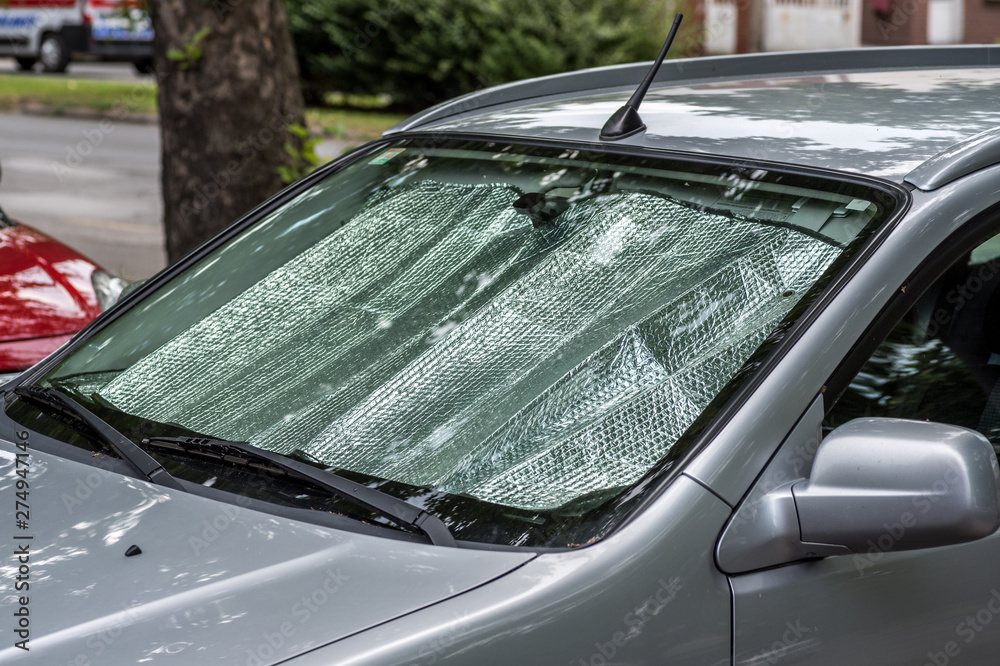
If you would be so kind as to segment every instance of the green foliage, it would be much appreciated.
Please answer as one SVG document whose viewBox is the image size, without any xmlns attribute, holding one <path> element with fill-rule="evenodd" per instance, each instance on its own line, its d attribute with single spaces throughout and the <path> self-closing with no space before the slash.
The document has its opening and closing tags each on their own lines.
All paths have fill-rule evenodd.
<svg viewBox="0 0 1000 666">
<path fill-rule="evenodd" d="M 148 7 L 143 4 L 138 6 L 131 6 L 123 4 L 109 12 L 110 16 L 127 21 L 130 30 L 134 30 L 139 26 L 147 24 L 150 19 Z"/>
<path fill-rule="evenodd" d="M 203 40 L 208 36 L 211 31 L 210 27 L 204 27 L 192 36 L 188 42 L 184 44 L 178 49 L 171 49 L 167 51 L 167 59 L 178 62 L 181 70 L 190 70 L 203 57 L 203 51 L 200 45 Z"/>
<path fill-rule="evenodd" d="M 317 168 L 321 161 L 314 148 L 323 140 L 321 136 L 312 136 L 309 130 L 304 126 L 294 123 L 287 126 L 289 138 L 284 145 L 284 149 L 291 158 L 291 164 L 278 166 L 277 170 L 284 183 L 288 185 L 307 175 Z"/>
<path fill-rule="evenodd" d="M 320 104 L 329 92 L 366 95 L 389 94 L 397 108 L 418 109 L 467 92 L 510 81 L 590 67 L 654 59 L 666 35 L 675 10 L 691 10 L 694 0 L 468 0 L 286 0 L 293 37 L 298 51 L 307 102 Z M 685 20 L 671 53 L 671 58 L 698 50 L 701 32 L 692 11 L 686 11 Z"/>
</svg>

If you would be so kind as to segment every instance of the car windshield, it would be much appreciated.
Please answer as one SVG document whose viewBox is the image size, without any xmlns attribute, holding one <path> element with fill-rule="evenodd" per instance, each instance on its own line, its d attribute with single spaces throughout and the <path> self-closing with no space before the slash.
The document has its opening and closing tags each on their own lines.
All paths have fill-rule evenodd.
<svg viewBox="0 0 1000 666">
<path fill-rule="evenodd" d="M 752 373 L 737 371 L 761 357 L 868 234 L 892 214 L 897 201 L 880 187 L 750 166 L 435 137 L 388 142 L 306 187 L 185 269 L 79 345 L 38 382 L 71 393 L 138 443 L 160 424 L 166 429 L 240 441 L 326 467 L 418 505 L 443 519 L 459 540 L 510 545 L 569 546 L 599 539 L 622 520 L 640 485 L 681 457 L 693 423 Z M 217 473 L 184 471 L 175 460 L 171 473 L 201 481 Z"/>
</svg>

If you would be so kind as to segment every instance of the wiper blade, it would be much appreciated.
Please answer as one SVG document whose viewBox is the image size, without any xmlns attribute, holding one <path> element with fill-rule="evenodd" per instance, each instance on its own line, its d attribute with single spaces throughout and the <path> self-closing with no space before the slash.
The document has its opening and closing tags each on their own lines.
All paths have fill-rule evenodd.
<svg viewBox="0 0 1000 666">
<path fill-rule="evenodd" d="M 65 416 L 79 428 L 80 422 L 98 434 L 101 439 L 121 458 L 131 465 L 138 474 L 147 481 L 176 490 L 186 491 L 183 486 L 162 467 L 156 460 L 117 430 L 69 396 L 53 388 L 34 386 L 18 386 L 13 389 L 13 393 L 22 398 Z"/>
<path fill-rule="evenodd" d="M 408 503 L 378 490 L 351 481 L 332 472 L 318 469 L 306 464 L 243 442 L 237 442 L 213 438 L 183 437 L 152 437 L 142 440 L 145 445 L 158 448 L 183 452 L 265 471 L 269 473 L 288 476 L 306 480 L 331 493 L 381 515 L 401 525 L 422 533 L 435 545 L 456 547 L 456 541 L 446 526 L 438 517 Z"/>
</svg>

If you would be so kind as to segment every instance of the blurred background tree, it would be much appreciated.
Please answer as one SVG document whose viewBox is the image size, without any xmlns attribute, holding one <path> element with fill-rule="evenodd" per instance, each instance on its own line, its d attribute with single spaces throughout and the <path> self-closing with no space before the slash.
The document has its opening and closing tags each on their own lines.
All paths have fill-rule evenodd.
<svg viewBox="0 0 1000 666">
<path fill-rule="evenodd" d="M 150 0 L 161 129 L 162 188 L 168 260 L 173 262 L 238 219 L 243 214 L 317 165 L 315 129 L 329 134 L 327 124 L 311 109 L 312 125 L 305 123 L 303 95 L 310 106 L 345 106 L 345 101 L 381 107 L 381 122 L 396 112 L 416 111 L 461 94 L 510 81 L 597 66 L 654 59 L 676 11 L 685 12 L 685 20 L 672 48 L 671 57 L 699 54 L 702 32 L 693 0 L 254 0 Z"/>
<path fill-rule="evenodd" d="M 318 105 L 329 101 L 329 92 L 359 95 L 385 94 L 397 110 L 415 111 L 467 92 L 510 81 L 597 66 L 652 60 L 658 53 L 676 11 L 685 12 L 685 20 L 670 55 L 676 57 L 700 53 L 701 29 L 691 0 L 461 0 L 285 0 L 307 103 Z"/>
<path fill-rule="evenodd" d="M 295 158 L 284 145 L 295 138 L 288 127 L 303 124 L 304 109 L 294 48 L 289 34 L 286 10 L 282 0 L 151 0 L 149 4 L 154 32 L 154 58 L 157 77 L 161 135 L 161 174 L 167 256 L 171 263 L 216 234 L 284 186 L 278 167 L 293 166 Z"/>
</svg>

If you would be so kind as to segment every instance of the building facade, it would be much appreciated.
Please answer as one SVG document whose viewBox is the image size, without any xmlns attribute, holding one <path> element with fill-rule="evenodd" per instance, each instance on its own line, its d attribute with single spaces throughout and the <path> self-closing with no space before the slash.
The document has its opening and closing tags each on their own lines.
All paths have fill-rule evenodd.
<svg viewBox="0 0 1000 666">
<path fill-rule="evenodd" d="M 705 32 L 705 49 L 707 53 L 735 53 L 737 49 L 737 34 L 740 12 L 744 12 L 743 20 L 750 23 L 753 36 L 749 50 L 771 51 L 868 46 L 971 43 L 1000 43 L 1000 0 L 703 0 L 702 8 Z"/>
</svg>

